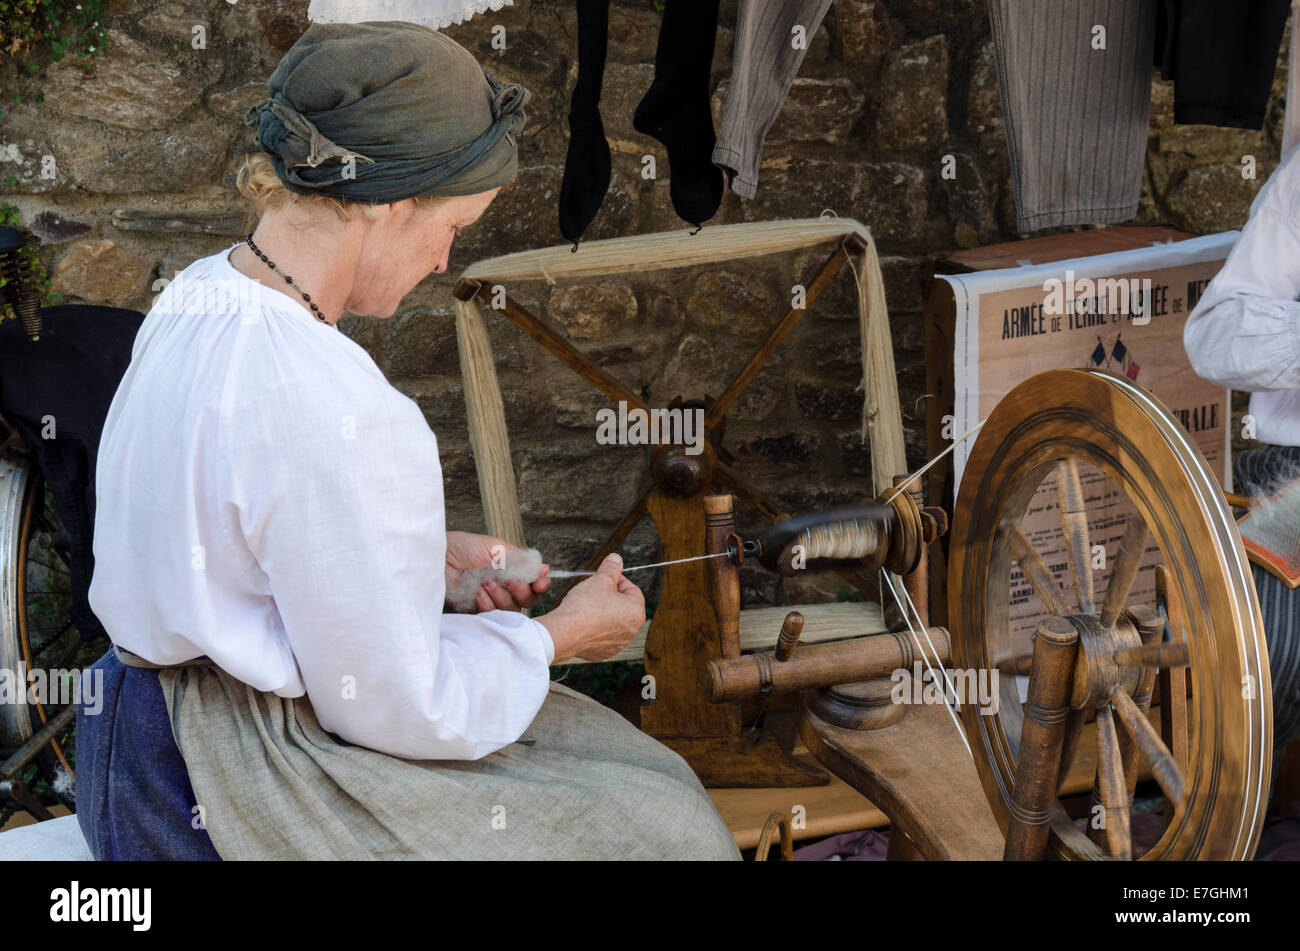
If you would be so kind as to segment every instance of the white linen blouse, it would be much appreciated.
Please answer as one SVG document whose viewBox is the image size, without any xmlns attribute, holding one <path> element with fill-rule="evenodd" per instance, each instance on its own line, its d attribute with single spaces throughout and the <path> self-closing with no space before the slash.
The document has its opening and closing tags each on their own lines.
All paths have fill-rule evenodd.
<svg viewBox="0 0 1300 951">
<path fill-rule="evenodd" d="M 1190 314 L 1184 328 L 1184 344 L 1193 369 L 1201 377 L 1224 387 L 1251 392 L 1249 410 L 1256 422 L 1256 438 L 1265 443 L 1300 446 L 1300 147 L 1290 152 L 1255 197 L 1249 219 L 1224 264 Z"/>
<path fill-rule="evenodd" d="M 444 614 L 446 527 L 437 440 L 415 402 L 392 387 L 364 349 L 294 300 L 239 273 L 227 259 L 232 248 L 192 263 L 165 288 L 141 325 L 129 365 L 108 411 L 98 456 L 91 606 L 115 643 L 155 663 L 169 664 L 205 655 L 238 680 L 283 697 L 308 696 L 321 726 L 349 742 L 403 758 L 474 760 L 517 740 L 533 720 L 548 692 L 554 644 L 543 624 L 511 610 L 469 615 Z"/>
</svg>

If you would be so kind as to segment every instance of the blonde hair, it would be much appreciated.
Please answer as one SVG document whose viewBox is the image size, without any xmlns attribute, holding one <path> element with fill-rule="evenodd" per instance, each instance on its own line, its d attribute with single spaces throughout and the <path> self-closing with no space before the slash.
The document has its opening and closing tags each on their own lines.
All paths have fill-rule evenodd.
<svg viewBox="0 0 1300 951">
<path fill-rule="evenodd" d="M 292 204 L 309 209 L 328 207 L 342 222 L 350 220 L 358 207 L 369 218 L 375 218 L 377 214 L 373 205 L 347 201 L 322 194 L 300 194 L 287 188 L 280 179 L 269 156 L 259 151 L 245 155 L 236 176 L 236 186 L 241 195 L 253 204 L 259 219 L 266 211 Z M 446 198 L 435 196 L 416 196 L 411 199 L 417 207 L 430 207 L 444 202 Z"/>
</svg>

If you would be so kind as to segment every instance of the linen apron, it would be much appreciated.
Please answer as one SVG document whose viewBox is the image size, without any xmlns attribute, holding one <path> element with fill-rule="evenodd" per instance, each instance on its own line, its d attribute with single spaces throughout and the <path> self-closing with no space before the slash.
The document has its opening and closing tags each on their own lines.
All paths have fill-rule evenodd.
<svg viewBox="0 0 1300 951">
<path fill-rule="evenodd" d="M 120 650 L 124 663 L 156 669 L 175 740 L 212 846 L 225 860 L 410 859 L 555 859 L 739 860 L 738 846 L 694 773 L 681 757 L 590 697 L 554 682 L 534 721 L 520 740 L 477 761 L 408 761 L 346 742 L 320 727 L 307 697 L 285 698 L 255 690 L 211 663 L 161 668 Z"/>
</svg>

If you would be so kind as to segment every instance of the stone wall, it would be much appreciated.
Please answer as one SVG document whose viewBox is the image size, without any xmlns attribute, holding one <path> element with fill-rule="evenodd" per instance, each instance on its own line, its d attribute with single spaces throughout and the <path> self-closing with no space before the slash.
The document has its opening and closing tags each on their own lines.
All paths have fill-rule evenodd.
<svg viewBox="0 0 1300 951">
<path fill-rule="evenodd" d="M 306 0 L 114 0 L 110 40 L 93 82 L 62 66 L 50 70 L 43 104 L 17 106 L 0 126 L 0 144 L 17 143 L 19 157 L 0 151 L 0 178 L 15 173 L 21 183 L 8 200 L 45 243 L 41 254 L 64 298 L 147 309 L 159 284 L 196 258 L 225 248 L 253 223 L 232 185 L 240 154 L 253 146 L 241 116 L 264 95 L 264 80 L 305 25 Z M 816 36 L 784 110 L 768 137 L 757 198 L 744 202 L 729 192 L 713 224 L 837 213 L 870 226 L 883 256 L 910 463 L 923 461 L 924 377 L 920 312 L 924 282 L 933 260 L 952 250 L 1016 238 L 1007 151 L 983 0 L 838 0 Z M 343 328 L 370 352 L 395 385 L 418 401 L 440 440 L 450 526 L 479 531 L 482 521 L 460 385 L 450 290 L 455 275 L 476 259 L 560 242 L 556 210 L 566 148 L 568 95 L 577 72 L 575 14 L 564 0 L 516 0 L 515 6 L 448 31 L 503 80 L 523 82 L 534 94 L 522 143 L 520 177 L 453 249 L 449 274 L 427 278 L 391 320 L 346 317 Z M 510 288 L 522 303 L 554 322 L 619 378 L 660 407 L 676 396 L 716 395 L 788 304 L 791 285 L 812 278 L 825 250 L 732 265 L 551 289 L 541 284 Z M 859 357 L 851 282 L 840 276 L 728 417 L 727 444 L 749 480 L 792 508 L 854 500 L 870 490 L 868 454 L 857 436 Z M 644 449 L 597 447 L 593 437 L 598 395 L 495 314 L 489 314 L 527 527 L 553 564 L 575 566 L 585 559 L 631 502 L 647 464 Z M 1172 86 L 1157 79 L 1143 202 L 1138 220 L 1207 233 L 1243 225 L 1255 193 L 1277 162 L 1286 69 L 1281 62 L 1264 132 L 1172 126 Z M 659 14 L 650 0 L 618 0 L 613 8 L 602 111 L 614 158 L 613 183 L 587 239 L 681 228 L 668 200 L 668 161 L 658 143 L 632 130 L 632 111 L 652 79 Z M 727 92 L 736 1 L 725 0 L 713 66 L 715 120 Z M 656 555 L 655 535 L 646 521 L 623 549 L 631 564 Z M 748 598 L 780 597 L 771 576 L 748 577 Z M 645 154 L 657 156 L 658 180 L 640 177 Z M 958 159 L 955 181 L 938 174 L 946 153 Z M 1242 155 L 1256 156 L 1258 177 L 1242 179 Z M 40 178 L 41 157 L 55 156 L 57 178 Z M 491 28 L 505 26 L 506 50 L 491 47 Z M 197 25 L 204 27 L 205 49 L 193 48 Z"/>
</svg>

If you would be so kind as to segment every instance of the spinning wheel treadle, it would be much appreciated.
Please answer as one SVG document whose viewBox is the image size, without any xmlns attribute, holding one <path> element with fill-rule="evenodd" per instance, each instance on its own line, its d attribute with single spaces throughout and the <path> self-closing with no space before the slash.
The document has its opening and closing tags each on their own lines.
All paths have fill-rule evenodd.
<svg viewBox="0 0 1300 951">
<path fill-rule="evenodd" d="M 1257 846 L 1265 810 L 1272 740 L 1270 679 L 1263 627 L 1246 556 L 1218 484 L 1180 426 L 1150 394 L 1120 376 L 1094 371 L 1064 370 L 1037 375 L 1014 389 L 989 415 L 967 461 L 951 529 L 949 613 L 955 667 L 1000 670 L 997 713 L 988 716 L 966 703 L 961 713 L 987 798 L 1007 838 L 1006 858 L 1247 859 Z M 1094 580 L 1078 465 L 1098 468 L 1134 507 L 1102 595 Z M 1039 484 L 1055 470 L 1073 590 L 1063 592 L 1019 525 Z M 1057 800 L 1059 781 L 1074 758 L 1088 711 L 1096 713 L 1099 763 L 1094 796 L 1106 819 L 1101 829 L 1080 830 Z M 1160 840 L 1142 855 L 1133 854 L 1128 814 L 1140 760 L 1149 764 L 1173 813 Z M 1012 563 L 1018 563 L 1037 596 L 1041 613 L 1031 655 L 1011 642 L 1008 599 Z M 1159 547 L 1156 604 L 1129 604 L 1140 561 L 1149 542 Z M 1151 725 L 1145 712 L 1158 676 L 1162 690 L 1161 730 Z M 1028 701 L 1022 709 L 1015 674 L 1029 673 Z"/>
</svg>

